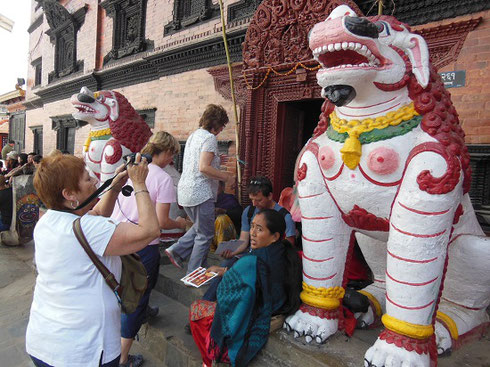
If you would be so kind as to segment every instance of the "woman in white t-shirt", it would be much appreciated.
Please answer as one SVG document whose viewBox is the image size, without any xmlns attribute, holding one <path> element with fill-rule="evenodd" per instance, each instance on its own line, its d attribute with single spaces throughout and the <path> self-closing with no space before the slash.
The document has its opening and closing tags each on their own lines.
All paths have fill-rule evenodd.
<svg viewBox="0 0 490 367">
<path fill-rule="evenodd" d="M 38 274 L 35 287 L 26 337 L 26 350 L 37 367 L 54 366 L 87 367 L 94 366 L 115 367 L 119 365 L 120 347 L 120 309 L 115 296 L 74 235 L 72 225 L 76 218 L 81 217 L 81 227 L 93 251 L 119 281 L 121 273 L 121 261 L 119 255 L 131 254 L 143 248 L 153 239 L 159 235 L 159 224 L 145 182 L 149 167 L 138 153 L 135 165 L 129 165 L 126 173 L 121 166 L 116 172 L 117 176 L 110 188 L 95 205 L 96 199 L 81 209 L 75 209 L 96 191 L 96 182 L 89 174 L 82 159 L 69 155 L 54 154 L 43 159 L 35 174 L 34 185 L 38 195 L 48 209 L 34 229 L 35 257 Z M 138 225 L 127 223 L 118 223 L 110 218 L 118 193 L 130 175 L 135 190 L 140 221 Z"/>
<path fill-rule="evenodd" d="M 226 111 L 222 106 L 210 104 L 205 109 L 199 123 L 200 128 L 193 132 L 188 138 L 185 146 L 183 162 L 183 171 L 178 186 L 178 204 L 183 206 L 193 225 L 177 242 L 166 250 L 166 254 L 175 266 L 182 268 L 182 260 L 189 258 L 187 274 L 200 266 L 204 266 L 211 241 L 214 235 L 215 203 L 217 196 L 218 184 L 219 180 L 234 184 L 234 177 L 228 172 L 220 170 L 220 161 L 216 136 L 222 131 L 229 120 Z"/>
<path fill-rule="evenodd" d="M 152 163 L 148 165 L 149 171 L 146 183 L 152 203 L 155 204 L 157 217 L 161 228 L 166 229 L 180 228 L 185 230 L 186 224 L 185 219 L 178 217 L 174 220 L 169 217 L 170 205 L 175 202 L 175 191 L 172 178 L 162 169 L 171 162 L 173 158 L 180 150 L 180 146 L 177 140 L 170 134 L 160 130 L 152 136 L 146 146 L 142 149 L 141 153 L 151 155 Z M 159 309 L 149 308 L 149 299 L 151 291 L 155 286 L 158 278 L 160 261 L 159 238 L 155 238 L 148 244 L 150 245 L 137 252 L 145 266 L 148 276 L 148 286 L 136 309 L 132 314 L 121 314 L 121 350 L 120 367 L 139 367 L 143 362 L 142 355 L 130 355 L 129 352 L 134 339 L 144 321 L 146 321 L 147 315 L 156 315 Z M 114 211 L 111 217 L 120 222 L 127 222 L 138 223 L 139 219 L 135 196 L 132 192 L 130 196 L 119 195 Z M 132 186 L 131 179 L 127 182 Z"/>
</svg>

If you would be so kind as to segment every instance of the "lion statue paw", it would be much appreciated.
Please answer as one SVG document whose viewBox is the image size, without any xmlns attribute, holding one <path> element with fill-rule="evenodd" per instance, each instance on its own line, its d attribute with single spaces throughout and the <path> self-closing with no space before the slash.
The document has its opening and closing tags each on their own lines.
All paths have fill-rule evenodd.
<svg viewBox="0 0 490 367">
<path fill-rule="evenodd" d="M 354 314 L 354 318 L 355 317 L 357 321 L 356 328 L 361 329 L 367 329 L 375 323 L 376 319 L 376 314 L 375 312 L 371 306 L 369 306 L 367 312 L 358 312 Z"/>
<path fill-rule="evenodd" d="M 416 350 L 409 351 L 401 347 L 398 347 L 394 344 L 390 344 L 385 341 L 378 338 L 374 345 L 368 349 L 365 355 L 364 364 L 365 367 L 428 367 L 430 364 L 430 357 L 428 353 L 419 354 Z"/>
<path fill-rule="evenodd" d="M 452 347 L 452 341 L 451 336 L 448 330 L 441 323 L 436 321 L 435 325 L 435 329 L 434 331 L 436 338 L 437 352 L 439 356 L 448 355 L 451 353 Z"/>
<path fill-rule="evenodd" d="M 297 338 L 304 336 L 307 343 L 309 343 L 313 340 L 319 344 L 323 343 L 338 330 L 338 318 L 330 319 L 324 318 L 310 314 L 299 309 L 295 314 L 288 317 L 284 324 L 284 328 L 289 332 L 293 332 L 294 337 Z"/>
</svg>

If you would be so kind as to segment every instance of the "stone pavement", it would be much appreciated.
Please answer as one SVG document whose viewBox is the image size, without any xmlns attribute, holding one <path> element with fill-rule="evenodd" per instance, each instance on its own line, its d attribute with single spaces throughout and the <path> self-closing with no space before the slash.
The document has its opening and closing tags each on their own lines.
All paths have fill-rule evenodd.
<svg viewBox="0 0 490 367">
<path fill-rule="evenodd" d="M 34 247 L 32 242 L 24 246 L 14 247 L 5 247 L 0 245 L 0 367 L 30 367 L 34 366 L 25 351 L 25 333 L 28 321 L 36 273 L 33 264 Z M 135 343 L 131 352 L 143 354 L 146 360 L 144 367 L 153 367 L 162 366 L 160 362 L 147 351 L 143 351 L 139 344 Z"/>
<path fill-rule="evenodd" d="M 32 262 L 33 254 L 33 244 L 17 247 L 0 247 L 0 367 L 29 367 L 33 366 L 25 351 L 25 330 L 27 325 L 35 280 L 35 270 Z M 172 367 L 190 366 L 197 367 L 201 365 L 199 355 L 191 337 L 183 333 L 183 326 L 187 322 L 188 308 L 184 305 L 190 300 L 173 295 L 180 292 L 177 286 L 171 284 L 169 279 L 160 279 L 158 287 L 170 288 L 172 295 L 167 292 L 159 293 L 164 289 L 156 289 L 152 297 L 152 305 L 160 305 L 161 315 L 151 322 L 150 326 L 144 326 L 141 331 L 141 341 L 135 343 L 131 353 L 142 353 L 146 360 L 144 367 L 153 367 L 165 365 Z M 313 367 L 323 366 L 348 367 L 360 366 L 365 349 L 372 344 L 378 332 L 374 331 L 357 331 L 353 338 L 347 338 L 339 334 L 323 345 L 305 345 L 302 339 L 296 340 L 283 331 L 272 334 L 266 347 L 250 366 L 290 367 L 294 366 Z M 490 335 L 483 339 L 454 352 L 451 357 L 439 359 L 439 367 L 465 366 L 470 367 L 490 367 Z M 179 282 L 181 275 L 172 273 L 172 267 L 162 266 L 161 272 Z M 184 289 L 188 294 L 190 289 Z"/>
</svg>

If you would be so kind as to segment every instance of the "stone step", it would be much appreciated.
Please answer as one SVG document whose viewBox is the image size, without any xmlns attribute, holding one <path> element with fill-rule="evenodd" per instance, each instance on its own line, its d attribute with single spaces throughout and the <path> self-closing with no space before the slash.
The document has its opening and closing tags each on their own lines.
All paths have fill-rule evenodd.
<svg viewBox="0 0 490 367">
<path fill-rule="evenodd" d="M 187 307 L 189 307 L 194 300 L 201 299 L 209 286 L 204 285 L 199 288 L 189 287 L 179 280 L 185 276 L 185 269 L 179 269 L 170 263 L 169 265 L 160 266 L 159 278 L 155 290 Z"/>
<path fill-rule="evenodd" d="M 148 351 L 162 362 L 165 366 L 172 367 L 202 367 L 202 362 L 201 357 L 198 349 L 194 343 L 192 336 L 185 333 L 184 327 L 188 322 L 188 308 L 176 301 L 154 290 L 151 295 L 150 303 L 153 307 L 158 306 L 160 310 L 159 315 L 151 320 L 140 329 L 139 336 L 139 344 L 144 350 Z"/>
<path fill-rule="evenodd" d="M 169 367 L 193 367 L 202 365 L 200 354 L 190 335 L 185 334 L 184 327 L 188 322 L 189 305 L 195 300 L 202 298 L 208 287 L 204 286 L 197 288 L 185 286 L 180 280 L 185 274 L 185 270 L 181 270 L 170 264 L 160 266 L 159 279 L 156 288 L 152 293 L 151 306 L 160 306 L 160 314 L 153 323 L 147 326 L 146 334 L 140 341 L 143 347 L 150 351 Z M 269 366 L 274 367 L 291 367 L 295 366 L 308 367 L 351 367 L 363 365 L 364 353 L 375 341 L 381 328 L 369 330 L 356 330 L 353 337 L 349 338 L 340 332 L 333 336 L 323 346 L 315 343 L 307 344 L 303 338 L 295 339 L 283 330 L 278 331 L 271 334 L 265 347 L 249 365 L 255 367 Z M 484 367 L 488 365 L 480 363 L 487 358 L 490 350 L 490 334 L 482 339 L 455 351 L 449 357 L 439 358 L 438 363 L 439 367 L 451 367 L 457 365 L 464 365 L 468 359 L 473 362 L 467 365 Z M 219 263 L 221 259 L 212 253 L 208 258 L 210 263 Z M 222 363 L 218 366 L 227 366 Z"/>
<path fill-rule="evenodd" d="M 186 306 L 189 306 L 194 300 L 201 299 L 209 286 L 204 285 L 199 288 L 189 287 L 179 280 L 185 276 L 185 270 L 187 266 L 187 262 L 184 262 L 184 269 L 179 269 L 170 263 L 167 256 L 163 253 L 161 262 L 159 278 L 156 286 L 156 290 L 169 297 L 181 303 Z M 219 265 L 223 259 L 217 255 L 209 253 L 208 258 L 208 266 L 215 265 Z"/>
<path fill-rule="evenodd" d="M 160 360 L 166 367 L 193 367 L 202 366 L 201 356 L 191 336 L 185 333 L 184 327 L 188 322 L 189 308 L 157 291 L 153 291 L 150 302 L 152 306 L 159 306 L 160 314 L 142 327 L 139 334 L 139 344 L 143 350 L 149 351 L 152 355 Z M 343 367 L 358 366 L 367 347 L 367 343 L 359 339 L 349 339 L 339 334 L 331 339 L 328 346 L 304 345 L 282 330 L 271 334 L 265 347 L 250 364 L 251 367 L 291 367 L 295 366 L 310 367 Z"/>
<path fill-rule="evenodd" d="M 371 330 L 356 330 L 353 337 L 348 337 L 339 332 L 322 345 L 314 343 L 308 344 L 302 338 L 296 339 L 285 331 L 281 330 L 271 333 L 265 347 L 251 362 L 250 367 L 353 367 L 362 366 L 365 352 L 375 341 L 380 331 L 380 328 Z M 143 350 L 148 351 L 165 366 L 172 367 L 201 367 L 202 363 L 199 351 L 195 345 L 191 335 L 185 334 L 184 327 L 188 322 L 189 308 L 157 291 L 153 291 L 150 304 L 160 308 L 160 314 L 143 327 L 139 334 L 139 344 Z M 488 361 L 490 340 L 488 335 L 482 339 L 453 352 L 450 357 L 439 358 L 438 365 L 442 367 L 461 366 L 465 365 L 479 367 L 489 366 L 483 361 Z M 224 364 L 218 364 L 219 367 L 229 366 Z"/>
<path fill-rule="evenodd" d="M 171 265 L 161 265 L 158 283 L 152 293 L 151 306 L 159 306 L 161 315 L 147 327 L 147 334 L 144 339 L 140 339 L 140 343 L 164 361 L 168 358 L 172 363 L 167 366 L 195 366 L 196 360 L 200 363 L 200 354 L 190 335 L 184 334 L 184 327 L 188 322 L 189 305 L 195 300 L 201 299 L 208 287 L 205 285 L 199 288 L 187 287 L 179 280 L 186 275 L 184 270 Z M 325 353 L 325 346 L 304 345 L 285 332 L 281 330 L 280 331 L 272 333 L 266 346 L 250 365 L 253 366 L 292 366 L 312 367 L 334 366 L 343 367 L 359 365 L 358 361 L 362 361 L 363 354 L 369 345 L 366 341 L 358 339 L 354 340 L 343 337 L 340 333 L 329 342 L 328 353 Z M 162 340 L 171 337 L 172 342 L 168 347 Z M 377 335 L 372 332 L 370 343 L 374 342 Z M 155 353 L 154 348 L 159 348 L 161 352 Z M 214 260 L 221 261 L 216 255 Z M 350 347 L 344 347 L 349 342 Z M 347 354 L 347 360 L 343 357 Z M 160 337 L 161 341 L 157 341 Z"/>
<path fill-rule="evenodd" d="M 170 247 L 174 242 L 164 242 L 160 241 L 160 247 L 159 247 L 161 258 L 160 262 L 162 265 L 166 265 L 171 264 L 170 260 L 169 259 L 165 254 L 164 252 L 166 248 Z M 209 266 L 215 265 L 219 265 L 223 260 L 220 256 L 210 252 L 207 259 L 208 265 Z M 185 266 L 187 266 L 187 262 L 184 262 Z"/>
</svg>

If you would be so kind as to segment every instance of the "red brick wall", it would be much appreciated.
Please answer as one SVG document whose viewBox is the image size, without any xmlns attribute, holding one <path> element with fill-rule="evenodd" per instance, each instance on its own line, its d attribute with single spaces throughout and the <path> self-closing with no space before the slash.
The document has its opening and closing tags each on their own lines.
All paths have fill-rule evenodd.
<svg viewBox="0 0 490 367">
<path fill-rule="evenodd" d="M 466 134 L 466 143 L 471 144 L 490 144 L 490 11 L 481 12 L 481 13 L 472 14 L 471 18 L 481 17 L 483 18 L 479 25 L 473 31 L 469 33 L 465 41 L 462 49 L 456 62 L 450 64 L 439 70 L 440 72 L 449 71 L 466 70 L 466 87 L 454 88 L 449 89 L 454 104 L 458 112 L 462 126 Z M 463 19 L 468 18 L 468 16 L 460 18 Z"/>
<path fill-rule="evenodd" d="M 198 128 L 198 122 L 202 112 L 208 103 L 222 104 L 227 111 L 231 122 L 233 120 L 233 111 L 231 102 L 227 101 L 215 91 L 212 76 L 204 69 L 203 69 L 166 77 L 149 82 L 118 89 L 127 98 L 136 110 L 156 108 L 155 117 L 155 126 L 154 131 L 163 130 L 167 131 L 174 135 L 177 139 L 185 141 L 190 133 Z M 27 125 L 32 126 L 43 125 L 43 143 L 44 155 L 56 147 L 56 132 L 52 130 L 51 117 L 68 114 L 74 111 L 68 97 L 64 100 L 46 104 L 41 108 L 27 111 L 26 117 Z M 83 145 L 90 129 L 86 126 L 76 131 L 75 153 L 81 154 Z M 235 141 L 234 124 L 230 123 L 218 137 L 218 140 Z M 26 128 L 26 150 L 33 148 L 33 134 Z M 230 150 L 234 155 L 234 146 Z"/>
</svg>

